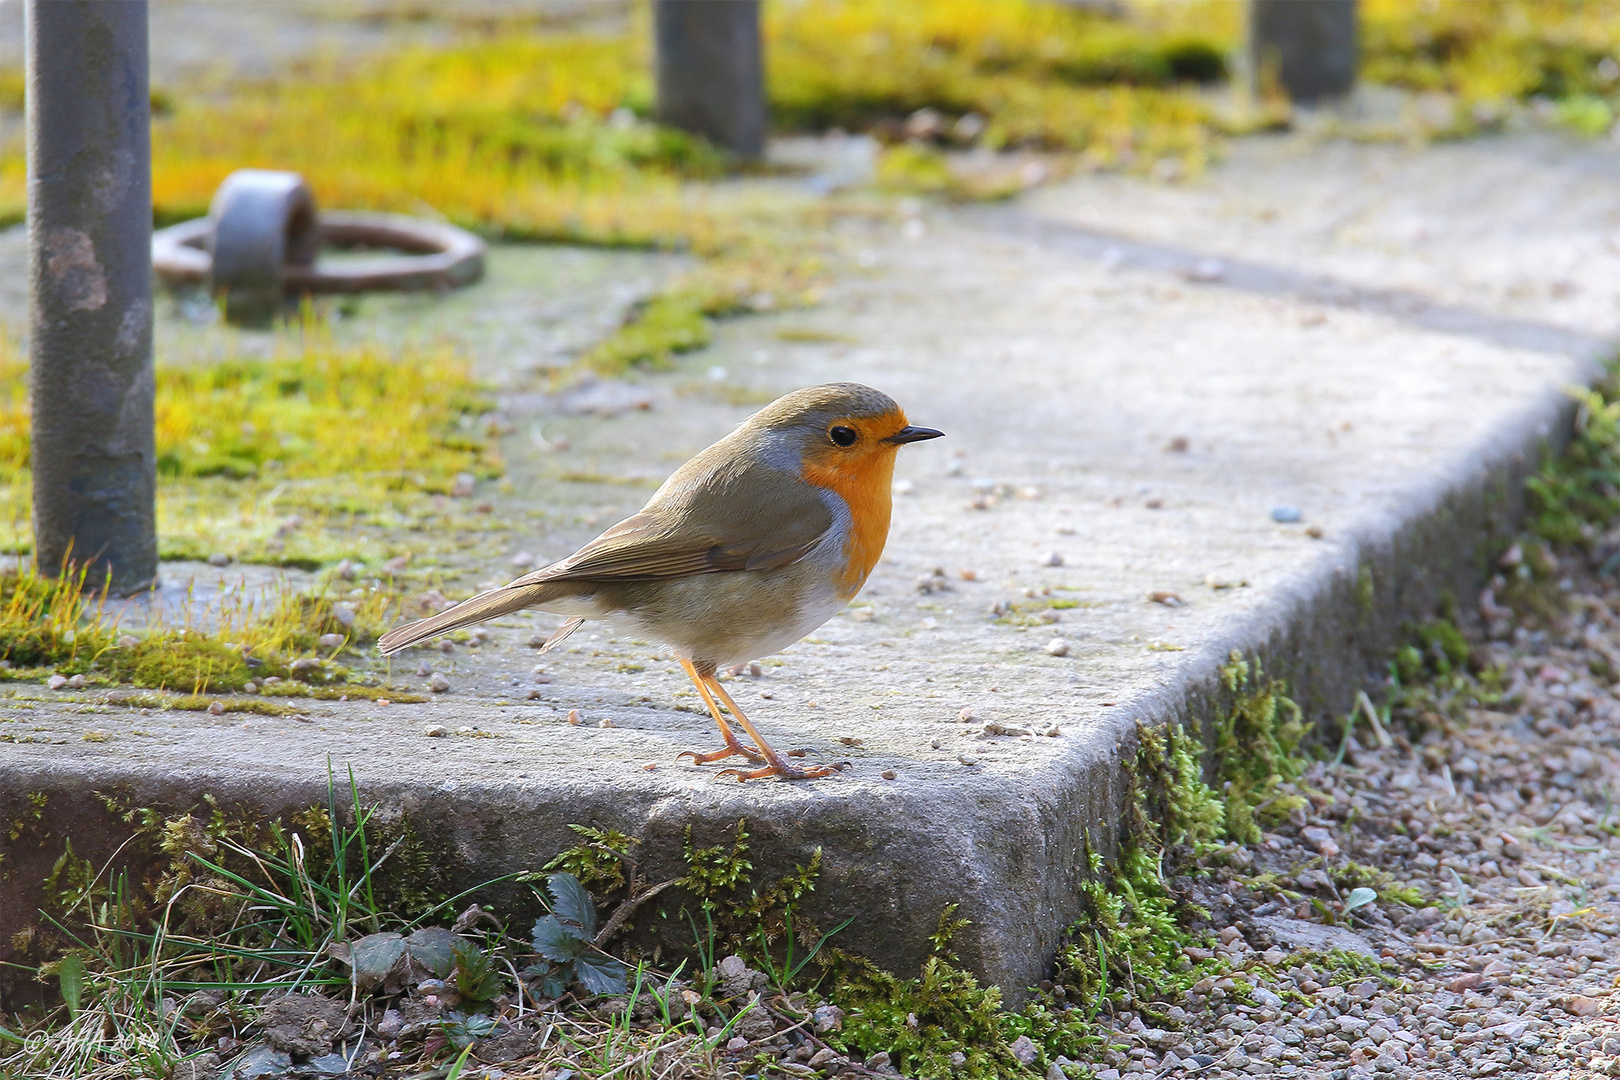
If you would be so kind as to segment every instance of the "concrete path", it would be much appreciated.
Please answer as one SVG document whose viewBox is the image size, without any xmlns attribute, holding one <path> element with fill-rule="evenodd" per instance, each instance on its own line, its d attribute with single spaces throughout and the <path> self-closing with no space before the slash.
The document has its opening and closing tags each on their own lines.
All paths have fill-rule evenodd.
<svg viewBox="0 0 1620 1080">
<path fill-rule="evenodd" d="M 732 685 L 768 737 L 850 767 L 834 780 L 736 785 L 674 757 L 717 740 L 668 652 L 591 626 L 535 672 L 528 640 L 556 623 L 544 615 L 504 620 L 481 648 L 409 653 L 394 664 L 395 680 L 421 686 L 441 671 L 452 689 L 420 706 L 312 702 L 307 723 L 81 709 L 94 703 L 24 687 L 6 710 L 33 738 L 0 754 L 0 790 L 45 790 L 88 820 L 99 812 L 90 789 L 176 806 L 210 792 L 257 807 L 291 808 L 324 793 L 329 762 L 405 813 L 472 878 L 539 864 L 573 841 L 568 822 L 610 825 L 642 838 L 651 876 L 678 874 L 684 829 L 711 843 L 748 818 L 758 881 L 824 850 L 818 913 L 862 913 L 841 943 L 900 970 L 916 966 L 943 906 L 958 900 L 973 926 L 956 941 L 966 962 L 1013 991 L 1036 979 L 1076 901 L 1086 845 L 1108 845 L 1121 788 L 1118 758 L 1136 723 L 1209 711 L 1219 666 L 1234 649 L 1259 651 L 1317 717 L 1341 709 L 1384 659 L 1402 619 L 1427 614 L 1447 590 L 1467 604 L 1490 532 L 1509 528 L 1519 478 L 1567 414 L 1563 388 L 1588 376 L 1617 315 L 1620 148 L 1531 137 L 1418 150 L 1248 142 L 1207 179 L 1175 188 L 1116 178 L 1075 179 L 1005 208 L 931 209 L 838 226 L 847 264 L 824 307 L 726 323 L 714 348 L 638 385 L 651 407 L 606 417 L 549 414 L 547 399 L 514 391 L 506 403 L 523 433 L 537 420 L 572 448 L 541 455 L 519 434 L 508 448 L 514 491 L 493 496 L 499 513 L 521 515 L 564 477 L 578 478 L 533 532 L 469 555 L 464 582 L 511 577 L 517 548 L 554 559 L 634 508 L 674 466 L 776 394 L 808 383 L 851 378 L 878 385 L 949 437 L 902 453 L 891 547 L 861 599 L 811 637 Z"/>
</svg>

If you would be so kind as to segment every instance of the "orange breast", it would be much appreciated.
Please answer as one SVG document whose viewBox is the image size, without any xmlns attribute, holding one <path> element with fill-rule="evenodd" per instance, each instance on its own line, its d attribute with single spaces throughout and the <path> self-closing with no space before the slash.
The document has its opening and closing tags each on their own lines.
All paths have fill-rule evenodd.
<svg viewBox="0 0 1620 1080">
<path fill-rule="evenodd" d="M 895 447 L 884 447 L 869 456 L 831 462 L 806 462 L 804 476 L 809 483 L 833 491 L 845 501 L 851 514 L 852 526 L 845 545 L 845 568 L 836 581 L 839 597 L 846 600 L 852 598 L 861 588 L 883 552 L 890 525 Z"/>
</svg>

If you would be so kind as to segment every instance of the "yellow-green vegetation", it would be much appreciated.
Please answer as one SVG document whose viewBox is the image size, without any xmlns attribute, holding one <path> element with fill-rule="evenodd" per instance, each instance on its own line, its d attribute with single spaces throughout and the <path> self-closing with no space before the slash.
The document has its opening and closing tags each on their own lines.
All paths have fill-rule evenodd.
<svg viewBox="0 0 1620 1080">
<path fill-rule="evenodd" d="M 184 692 L 194 698 L 162 699 L 162 708 L 208 707 L 208 691 L 235 691 L 272 677 L 283 682 L 261 688 L 269 696 L 320 694 L 324 684 L 347 682 L 353 673 L 335 660 L 344 647 L 374 641 L 397 609 L 394 597 L 385 589 L 358 590 L 360 595 L 343 601 L 286 591 L 268 603 L 253 604 L 238 593 L 210 605 L 208 627 L 159 625 L 130 634 L 106 611 L 105 599 L 80 569 L 45 578 L 26 565 L 0 573 L 0 656 L 14 672 L 82 675 L 91 681 Z M 377 696 L 360 686 L 326 690 L 330 696 Z M 344 639 L 338 647 L 321 647 L 318 639 L 333 633 Z"/>
<path fill-rule="evenodd" d="M 1432 0 L 1422 4 L 1401 0 L 1366 0 L 1361 6 L 1364 79 L 1419 91 L 1446 91 L 1464 106 L 1458 117 L 1465 125 L 1500 119 L 1502 106 L 1537 96 L 1556 103 L 1558 117 L 1579 130 L 1601 135 L 1613 124 L 1620 91 L 1620 5 L 1612 0 Z"/>
<path fill-rule="evenodd" d="M 483 418 L 493 406 L 474 383 L 466 357 L 446 348 L 411 347 L 396 355 L 375 346 L 340 347 L 312 327 L 303 336 L 283 339 L 280 354 L 265 360 L 230 358 L 205 366 L 157 365 L 155 412 L 161 554 L 166 558 L 203 558 L 220 553 L 244 561 L 313 568 L 348 557 L 375 564 L 397 553 L 383 531 L 454 513 L 450 502 L 432 497 L 451 491 L 459 473 L 484 478 L 500 475 L 502 464 Z M 25 364 L 13 345 L 0 339 L 0 549 L 28 551 L 29 417 Z"/>
<path fill-rule="evenodd" d="M 1273 797 L 1278 784 L 1298 777 L 1305 763 L 1297 751 L 1308 729 L 1299 706 L 1285 695 L 1282 685 L 1264 676 L 1259 660 L 1249 661 L 1235 651 L 1220 672 L 1224 685 L 1234 699 L 1231 707 L 1217 715 L 1214 733 L 1215 772 L 1225 810 L 1224 832 L 1230 839 L 1246 845 L 1259 842 L 1261 823 L 1281 821 L 1301 802 L 1300 797 Z"/>
</svg>

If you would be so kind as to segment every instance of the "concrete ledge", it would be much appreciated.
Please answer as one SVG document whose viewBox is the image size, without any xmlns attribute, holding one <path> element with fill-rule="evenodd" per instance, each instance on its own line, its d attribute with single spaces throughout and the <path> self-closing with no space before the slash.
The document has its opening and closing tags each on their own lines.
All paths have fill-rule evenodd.
<svg viewBox="0 0 1620 1080">
<path fill-rule="evenodd" d="M 175 813 L 213 794 L 229 811 L 284 816 L 325 798 L 327 768 L 354 768 L 364 796 L 410 824 L 457 886 L 541 864 L 577 841 L 568 823 L 610 826 L 640 838 L 649 880 L 679 876 L 686 829 L 702 844 L 724 843 L 746 818 L 755 883 L 767 883 L 823 850 L 822 879 L 803 907 L 825 926 L 857 913 L 837 943 L 899 973 L 915 972 L 946 904 L 972 922 L 954 943 L 966 964 L 1016 997 L 1042 976 L 1065 926 L 1077 916 L 1087 848 L 1112 845 L 1125 785 L 1121 765 L 1139 723 L 1209 719 L 1223 704 L 1216 671 L 1234 649 L 1260 657 L 1316 720 L 1347 711 L 1355 691 L 1379 676 L 1404 620 L 1429 617 L 1444 595 L 1471 611 L 1489 551 L 1518 521 L 1523 476 L 1569 428 L 1567 384 L 1592 375 L 1596 337 L 1576 356 L 1407 325 L 1387 312 L 1331 311 L 1308 298 L 1255 296 L 1221 283 L 1189 284 L 1157 267 L 1128 268 L 946 218 L 931 223 L 927 240 L 881 247 L 885 275 L 844 292 L 810 317 L 862 344 L 811 349 L 771 369 L 764 390 L 847 376 L 881 384 L 906 404 L 914 421 L 944 427 L 966 458 L 907 456 L 891 551 L 870 588 L 872 619 L 840 618 L 785 656 L 745 698 L 767 734 L 852 763 L 840 778 L 805 785 L 713 783 L 713 770 L 675 764 L 677 751 L 709 746 L 708 720 L 690 704 L 668 707 L 679 683 L 668 661 L 638 642 L 588 640 L 557 660 L 546 700 L 528 703 L 512 686 L 527 671 L 530 622 L 514 621 L 479 656 L 455 659 L 454 693 L 418 706 L 312 702 L 309 722 L 84 712 L 42 690 L 16 705 L 45 739 L 7 743 L 0 755 L 0 815 L 18 821 L 42 792 L 46 816 L 0 849 L 0 960 L 65 838 L 99 866 L 124 838 L 98 794 Z M 581 427 L 580 449 L 613 468 L 694 451 L 744 412 L 717 408 L 696 415 L 666 392 L 651 414 Z M 1051 595 L 1077 598 L 1053 626 L 993 622 L 987 607 L 1029 589 L 1037 608 Z M 737 324 L 706 362 L 739 366 L 787 317 Z M 962 707 L 1006 725 L 1062 729 L 1059 737 L 987 737 L 957 717 Z M 678 899 L 660 900 L 636 926 L 685 940 Z M 977 568 L 948 594 L 918 595 L 913 583 L 936 566 Z M 1270 521 L 1270 506 L 1298 503 L 1325 538 Z M 474 725 L 495 738 L 422 739 L 425 724 Z M 1246 588 L 1207 589 L 1209 573 L 1248 581 Z M 1069 657 L 1046 654 L 1053 633 L 1073 641 Z M 1150 602 L 1156 589 L 1185 596 L 1183 608 Z"/>
</svg>

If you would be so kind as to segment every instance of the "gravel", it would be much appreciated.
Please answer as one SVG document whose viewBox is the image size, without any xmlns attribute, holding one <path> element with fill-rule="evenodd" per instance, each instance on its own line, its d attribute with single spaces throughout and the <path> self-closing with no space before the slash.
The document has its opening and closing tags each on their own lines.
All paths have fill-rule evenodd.
<svg viewBox="0 0 1620 1080">
<path fill-rule="evenodd" d="M 1474 641 L 1469 665 L 1484 673 L 1476 681 L 1422 695 L 1398 709 L 1382 740 L 1371 724 L 1359 723 L 1341 764 L 1318 763 L 1286 791 L 1306 796 L 1310 804 L 1252 848 L 1230 847 L 1207 861 L 1209 874 L 1176 879 L 1177 892 L 1207 908 L 1224 977 L 1205 979 L 1168 1010 L 1179 1029 L 1160 1028 L 1129 1012 L 1115 1018 L 1116 1044 L 1092 1065 L 1099 1080 L 1138 1074 L 1211 1077 L 1271 1076 L 1329 1080 L 1536 1076 L 1571 1078 L 1620 1075 L 1620 814 L 1610 801 L 1620 778 L 1620 599 L 1620 589 L 1589 577 L 1560 581 L 1569 612 L 1541 628 L 1500 606 L 1501 578 L 1480 597 L 1481 620 L 1490 637 Z M 1343 917 L 1347 883 L 1376 876 L 1380 899 Z M 1359 972 L 1321 960 L 1329 947 L 1379 958 Z M 1425 906 L 1409 906 L 1383 894 L 1400 887 L 1418 890 Z"/>
</svg>

